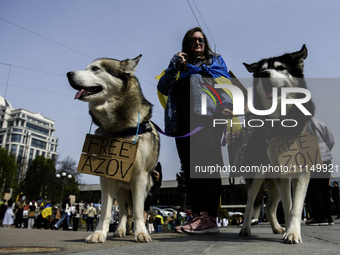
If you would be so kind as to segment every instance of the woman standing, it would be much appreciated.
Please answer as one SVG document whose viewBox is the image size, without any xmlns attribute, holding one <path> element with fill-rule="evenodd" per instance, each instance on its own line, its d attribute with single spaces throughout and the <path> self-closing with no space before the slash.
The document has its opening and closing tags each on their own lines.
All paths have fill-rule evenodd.
<svg viewBox="0 0 340 255">
<path fill-rule="evenodd" d="M 150 211 L 147 219 L 148 223 L 148 229 L 149 233 L 151 233 L 155 232 L 154 223 L 154 217 L 151 211 Z"/>
<path fill-rule="evenodd" d="M 7 203 L 7 210 L 6 210 L 3 222 L 4 227 L 6 228 L 10 228 L 10 227 L 13 223 L 13 216 L 14 218 L 13 209 L 13 200 L 11 199 L 9 199 Z"/>
<path fill-rule="evenodd" d="M 35 212 L 36 208 L 34 200 L 32 203 L 31 201 L 29 205 L 28 222 L 28 229 L 33 229 L 35 221 Z"/>
<path fill-rule="evenodd" d="M 219 173 L 196 173 L 197 166 L 223 166 L 223 160 L 221 150 L 221 139 L 225 126 L 213 127 L 212 122 L 213 117 L 218 118 L 227 118 L 231 116 L 232 104 L 231 95 L 222 89 L 214 89 L 215 79 L 220 76 L 231 85 L 227 67 L 222 57 L 213 52 L 210 47 L 207 38 L 200 27 L 188 30 L 182 41 L 182 51 L 174 55 L 169 66 L 159 80 L 157 87 L 160 93 L 168 97 L 165 109 L 165 133 L 176 137 L 176 145 L 181 164 L 184 171 L 188 195 L 194 215 L 193 219 L 186 224 L 175 228 L 177 232 L 183 231 L 194 234 L 219 233 L 216 223 L 217 212 L 221 191 L 221 181 Z M 201 131 L 189 136 L 180 137 L 189 134 L 194 128 L 204 126 Z M 202 98 L 205 93 L 206 98 L 205 105 L 206 113 L 202 114 L 203 105 Z M 215 100 L 207 95 L 218 96 Z"/>
<path fill-rule="evenodd" d="M 70 218 L 68 214 L 70 212 L 69 205 L 69 194 L 66 194 L 61 204 L 61 211 L 62 215 L 61 218 L 54 226 L 55 229 L 58 230 L 61 223 L 62 222 L 66 219 L 67 226 L 66 230 L 67 229 L 71 230 L 73 228 L 70 225 Z"/>
<path fill-rule="evenodd" d="M 73 207 L 72 215 L 74 216 L 73 219 L 73 231 L 78 231 L 78 227 L 80 216 L 80 208 L 79 203 L 77 204 Z"/>
<path fill-rule="evenodd" d="M 87 232 L 91 231 L 92 233 L 94 228 L 93 225 L 93 224 L 96 214 L 97 216 L 96 207 L 95 209 L 93 203 L 91 203 L 89 207 L 86 209 L 87 219 Z"/>
</svg>

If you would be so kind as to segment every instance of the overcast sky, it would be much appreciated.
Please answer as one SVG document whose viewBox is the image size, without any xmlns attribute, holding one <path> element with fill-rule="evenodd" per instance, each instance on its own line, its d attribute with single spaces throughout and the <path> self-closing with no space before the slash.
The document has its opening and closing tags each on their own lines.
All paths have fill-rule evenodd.
<svg viewBox="0 0 340 255">
<path fill-rule="evenodd" d="M 61 160 L 69 156 L 78 161 L 86 134 L 90 128 L 91 120 L 88 114 L 88 104 L 73 99 L 76 92 L 69 86 L 66 76 L 67 71 L 84 69 L 94 59 L 100 57 L 109 57 L 119 59 L 133 58 L 143 54 L 136 72 L 146 98 L 154 104 L 152 120 L 163 128 L 163 110 L 157 98 L 155 76 L 168 66 L 170 58 L 181 49 L 181 41 L 186 31 L 191 28 L 200 25 L 207 35 L 213 48 L 223 57 L 229 68 L 240 78 L 252 78 L 241 63 L 252 63 L 264 58 L 300 50 L 303 44 L 307 44 L 308 56 L 305 62 L 305 77 L 310 78 L 340 78 L 339 52 L 340 38 L 339 34 L 340 22 L 339 14 L 340 1 L 336 0 L 319 1 L 315 0 L 286 1 L 266 0 L 240 0 L 236 1 L 214 0 L 189 0 L 190 5 L 185 0 L 160 1 L 152 0 L 140 1 L 136 0 L 114 1 L 104 0 L 90 1 L 60 0 L 56 1 L 32 0 L 0 0 L 0 94 L 8 100 L 15 109 L 22 108 L 39 113 L 56 121 L 55 137 L 59 138 L 58 152 Z M 316 116 L 327 123 L 334 135 L 337 143 L 339 136 L 340 83 L 336 79 L 331 82 L 312 83 L 309 89 L 316 107 Z M 164 180 L 174 180 L 179 168 L 179 161 L 173 139 L 162 136 L 160 161 L 163 166 Z M 334 164 L 340 164 L 340 146 L 336 144 L 333 150 Z M 98 183 L 99 179 L 93 176 L 83 175 L 83 181 L 87 183 Z"/>
</svg>

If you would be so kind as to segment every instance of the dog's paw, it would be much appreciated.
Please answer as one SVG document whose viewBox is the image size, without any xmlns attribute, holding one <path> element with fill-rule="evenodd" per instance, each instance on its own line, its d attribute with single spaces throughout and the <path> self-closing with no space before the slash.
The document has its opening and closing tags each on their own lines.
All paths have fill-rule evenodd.
<svg viewBox="0 0 340 255">
<path fill-rule="evenodd" d="M 97 232 L 95 232 L 86 238 L 85 241 L 88 243 L 104 243 L 106 240 L 106 235 L 99 231 Z"/>
<path fill-rule="evenodd" d="M 251 229 L 249 228 L 242 228 L 239 233 L 239 236 L 250 236 L 251 232 Z"/>
<path fill-rule="evenodd" d="M 151 242 L 151 236 L 150 238 L 149 234 L 142 232 L 139 233 L 134 236 L 135 241 L 138 242 Z"/>
<path fill-rule="evenodd" d="M 117 229 L 114 234 L 115 237 L 125 237 L 126 235 L 126 231 L 122 229 Z"/>
<path fill-rule="evenodd" d="M 301 235 L 296 233 L 285 233 L 283 237 L 285 243 L 290 244 L 297 244 L 302 243 Z"/>
<path fill-rule="evenodd" d="M 285 232 L 285 228 L 284 227 L 281 227 L 273 229 L 273 233 L 276 234 L 284 234 Z"/>
</svg>

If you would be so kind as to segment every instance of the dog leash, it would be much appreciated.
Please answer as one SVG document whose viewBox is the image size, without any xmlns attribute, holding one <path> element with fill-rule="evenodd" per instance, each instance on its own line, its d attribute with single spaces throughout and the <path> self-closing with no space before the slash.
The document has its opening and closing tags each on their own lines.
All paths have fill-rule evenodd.
<svg viewBox="0 0 340 255">
<path fill-rule="evenodd" d="M 140 125 L 140 112 L 138 112 L 138 121 L 136 134 L 135 139 L 133 142 L 134 146 L 136 144 L 138 136 Z"/>
<path fill-rule="evenodd" d="M 166 134 L 157 124 L 150 120 L 150 121 L 155 127 L 157 131 L 165 136 L 172 138 L 183 138 L 188 137 L 202 130 L 204 127 L 201 126 L 197 127 L 192 131 L 184 135 L 180 136 L 174 136 Z M 140 134 L 140 112 L 138 112 L 138 121 L 135 138 L 133 142 L 134 146 L 137 142 L 138 134 Z M 89 132 L 90 135 L 91 133 L 93 123 L 93 121 L 91 121 Z"/>
<path fill-rule="evenodd" d="M 93 123 L 93 120 L 92 120 L 90 125 L 89 134 L 91 134 L 92 127 Z"/>
<path fill-rule="evenodd" d="M 202 130 L 204 127 L 201 126 L 197 127 L 192 131 L 184 135 L 180 136 L 172 136 L 167 134 L 156 124 L 152 121 L 150 121 L 155 127 L 157 131 L 165 136 L 172 138 L 183 138 L 188 137 Z"/>
</svg>

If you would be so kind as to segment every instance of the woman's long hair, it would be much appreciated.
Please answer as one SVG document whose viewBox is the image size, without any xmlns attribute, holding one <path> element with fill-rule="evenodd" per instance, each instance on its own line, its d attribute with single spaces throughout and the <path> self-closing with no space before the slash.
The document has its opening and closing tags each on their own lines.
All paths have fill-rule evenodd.
<svg viewBox="0 0 340 255">
<path fill-rule="evenodd" d="M 183 39 L 182 44 L 182 52 L 188 54 L 189 58 L 189 62 L 191 62 L 190 55 L 189 42 L 190 40 L 193 36 L 195 32 L 201 32 L 204 38 L 205 46 L 205 48 L 203 54 L 203 64 L 206 64 L 210 60 L 212 56 L 216 56 L 218 55 L 211 50 L 211 49 L 207 38 L 200 27 L 196 27 L 187 31 Z"/>
</svg>

